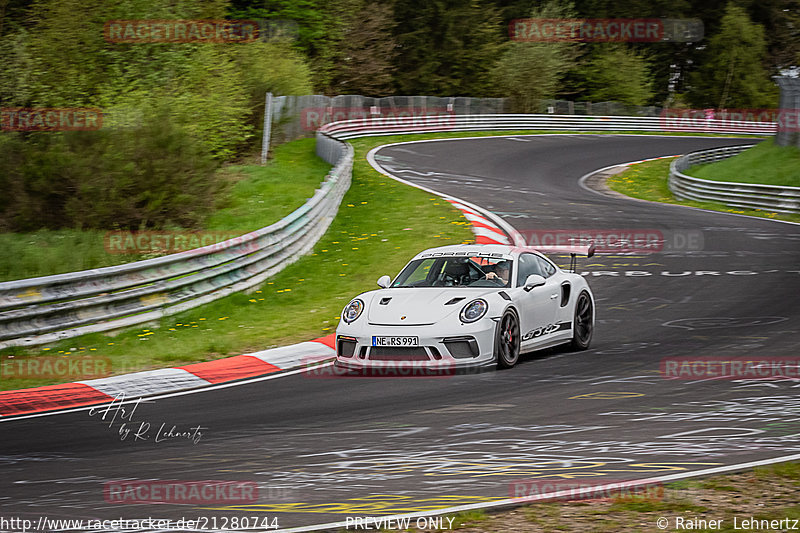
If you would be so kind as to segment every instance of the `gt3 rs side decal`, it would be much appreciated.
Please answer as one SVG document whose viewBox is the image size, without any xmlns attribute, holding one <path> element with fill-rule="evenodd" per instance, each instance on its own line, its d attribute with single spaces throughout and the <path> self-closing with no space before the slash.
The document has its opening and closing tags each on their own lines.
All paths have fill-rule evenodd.
<svg viewBox="0 0 800 533">
<path fill-rule="evenodd" d="M 542 336 L 565 330 L 569 330 L 573 327 L 571 322 L 563 322 L 558 324 L 549 324 L 527 332 L 522 338 L 522 341 L 525 341 Z"/>
</svg>

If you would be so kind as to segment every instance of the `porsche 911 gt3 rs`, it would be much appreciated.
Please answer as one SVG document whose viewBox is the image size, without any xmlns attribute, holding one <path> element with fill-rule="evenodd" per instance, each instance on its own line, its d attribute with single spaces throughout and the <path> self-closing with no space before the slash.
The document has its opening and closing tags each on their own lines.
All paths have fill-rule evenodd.
<svg viewBox="0 0 800 533">
<path fill-rule="evenodd" d="M 405 361 L 427 368 L 453 368 L 497 365 L 500 369 L 515 366 L 521 353 L 569 343 L 574 350 L 586 350 L 592 339 L 595 318 L 593 294 L 585 279 L 572 271 L 562 270 L 541 252 L 583 253 L 591 256 L 594 248 L 561 246 L 534 249 L 497 245 L 453 245 L 426 250 L 416 255 L 393 280 L 383 275 L 378 281 L 380 289 L 361 294 L 347 304 L 343 310 L 336 334 L 337 366 L 354 369 L 388 367 Z"/>
</svg>

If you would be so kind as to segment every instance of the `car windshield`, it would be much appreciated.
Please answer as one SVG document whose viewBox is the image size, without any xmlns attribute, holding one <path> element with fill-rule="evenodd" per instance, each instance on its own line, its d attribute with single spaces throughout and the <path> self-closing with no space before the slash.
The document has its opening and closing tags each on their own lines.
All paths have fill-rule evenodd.
<svg viewBox="0 0 800 533">
<path fill-rule="evenodd" d="M 444 257 L 417 259 L 409 263 L 392 283 L 391 287 L 510 287 L 510 273 L 511 261 L 507 259 L 479 257 L 462 257 Z"/>
</svg>

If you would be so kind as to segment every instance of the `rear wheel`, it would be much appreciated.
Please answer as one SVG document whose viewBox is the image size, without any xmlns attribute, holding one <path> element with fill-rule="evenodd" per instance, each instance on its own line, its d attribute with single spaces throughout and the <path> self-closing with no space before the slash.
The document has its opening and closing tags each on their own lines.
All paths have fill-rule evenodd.
<svg viewBox="0 0 800 533">
<path fill-rule="evenodd" d="M 571 348 L 575 350 L 585 350 L 589 348 L 593 334 L 593 306 L 591 298 L 587 292 L 582 292 L 577 299 L 575 306 L 575 311 L 573 323 L 573 337 L 571 343 Z"/>
<path fill-rule="evenodd" d="M 502 318 L 496 334 L 495 347 L 495 352 L 498 368 L 511 368 L 518 362 L 519 358 L 520 344 L 519 323 L 515 314 L 511 311 L 507 311 Z"/>
</svg>

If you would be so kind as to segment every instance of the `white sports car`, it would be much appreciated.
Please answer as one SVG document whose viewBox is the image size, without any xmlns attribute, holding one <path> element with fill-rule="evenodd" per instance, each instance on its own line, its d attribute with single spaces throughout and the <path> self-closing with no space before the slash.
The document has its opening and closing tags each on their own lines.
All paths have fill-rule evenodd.
<svg viewBox="0 0 800 533">
<path fill-rule="evenodd" d="M 385 275 L 377 281 L 381 289 L 361 294 L 347 304 L 343 310 L 336 334 L 337 366 L 353 369 L 390 367 L 402 362 L 428 368 L 454 368 L 495 365 L 508 369 L 516 364 L 521 353 L 567 343 L 577 350 L 589 348 L 594 328 L 594 297 L 585 279 L 572 271 L 562 270 L 540 252 L 572 253 L 573 264 L 577 253 L 593 255 L 593 247 L 556 246 L 536 249 L 496 245 L 453 245 L 426 250 L 414 257 L 393 281 Z"/>
</svg>

